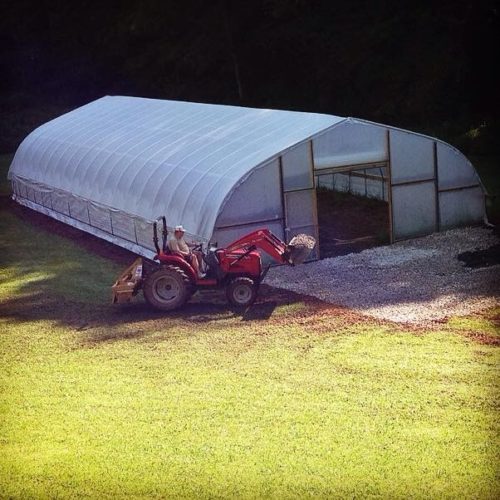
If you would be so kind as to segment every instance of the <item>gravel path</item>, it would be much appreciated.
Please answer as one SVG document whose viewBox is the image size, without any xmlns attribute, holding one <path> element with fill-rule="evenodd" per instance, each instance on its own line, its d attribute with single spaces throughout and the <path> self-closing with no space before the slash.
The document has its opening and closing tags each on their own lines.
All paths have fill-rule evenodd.
<svg viewBox="0 0 500 500">
<path fill-rule="evenodd" d="M 283 266 L 271 268 L 264 282 L 272 286 L 310 295 L 331 303 L 348 307 L 367 315 L 398 322 L 419 323 L 443 319 L 452 315 L 463 315 L 500 305 L 500 265 L 473 269 L 468 268 L 456 258 L 458 254 L 468 251 L 482 250 L 499 243 L 499 238 L 486 228 L 466 228 L 444 232 L 383 247 L 374 248 L 355 254 L 321 260 L 295 267 Z"/>
</svg>

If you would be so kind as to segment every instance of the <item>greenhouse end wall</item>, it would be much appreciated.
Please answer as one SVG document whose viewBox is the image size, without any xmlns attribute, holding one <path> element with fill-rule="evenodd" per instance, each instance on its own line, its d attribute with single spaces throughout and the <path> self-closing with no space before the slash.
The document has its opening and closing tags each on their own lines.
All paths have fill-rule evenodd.
<svg viewBox="0 0 500 500">
<path fill-rule="evenodd" d="M 386 194 L 381 192 L 383 184 L 378 183 L 379 188 L 375 187 L 376 181 L 370 180 L 373 185 L 370 196 L 388 199 L 391 212 L 391 240 L 396 241 L 429 234 L 454 227 L 482 223 L 485 214 L 484 189 L 474 168 L 464 155 L 451 146 L 434 138 L 395 128 L 355 119 L 348 119 L 313 138 L 314 174 L 317 179 L 317 185 L 340 191 L 352 190 L 357 194 L 362 194 L 362 188 L 367 189 L 368 182 L 365 175 L 364 186 L 352 186 L 351 171 L 361 172 L 378 168 L 390 178 Z"/>
<path fill-rule="evenodd" d="M 311 141 L 304 141 L 284 151 L 278 156 L 257 169 L 237 186 L 226 201 L 217 219 L 216 228 L 213 239 L 220 245 L 225 245 L 249 232 L 266 226 L 283 241 L 288 242 L 297 234 L 307 234 L 318 240 L 318 233 L 316 199 L 316 193 L 313 172 Z M 320 256 L 318 245 L 311 254 L 311 259 L 316 259 Z"/>
</svg>

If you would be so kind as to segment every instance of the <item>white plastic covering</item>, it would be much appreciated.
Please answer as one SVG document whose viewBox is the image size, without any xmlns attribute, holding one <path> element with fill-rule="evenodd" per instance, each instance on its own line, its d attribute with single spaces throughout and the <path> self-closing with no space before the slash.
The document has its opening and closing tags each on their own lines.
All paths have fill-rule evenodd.
<svg viewBox="0 0 500 500">
<path fill-rule="evenodd" d="M 390 145 L 392 182 L 396 183 L 426 180 L 434 178 L 433 140 L 410 132 L 396 130 L 391 132 L 390 137 Z"/>
<path fill-rule="evenodd" d="M 471 163 L 461 153 L 445 144 L 441 143 L 437 145 L 437 157 L 438 167 L 439 189 L 450 189 L 462 186 L 474 185 L 478 183 L 477 175 L 475 170 Z"/>
<path fill-rule="evenodd" d="M 458 225 L 467 225 L 482 220 L 484 213 L 484 195 L 482 187 L 478 186 L 470 189 L 452 191 L 448 191 L 439 193 L 440 218 L 440 229 L 443 230 L 455 227 Z"/>
<path fill-rule="evenodd" d="M 317 136 L 313 139 L 314 162 L 316 170 L 331 168 L 342 166 L 372 163 L 387 160 L 386 142 L 386 130 L 381 126 L 349 118 L 336 127 Z"/>
<path fill-rule="evenodd" d="M 223 209 L 219 214 L 216 225 L 217 228 L 225 228 L 244 225 L 246 226 L 254 222 L 280 220 L 283 218 L 282 200 L 280 189 L 279 160 L 274 160 L 256 169 L 246 178 L 245 182 L 240 183 L 234 190 L 226 202 Z"/>
<path fill-rule="evenodd" d="M 432 182 L 394 186 L 392 190 L 393 214 L 393 230 L 398 239 L 422 236 L 433 232 L 438 229 L 436 225 L 436 192 L 434 183 Z M 393 209 L 397 206 L 397 210 Z"/>
<path fill-rule="evenodd" d="M 313 168 L 310 148 L 308 143 L 303 143 L 298 146 L 291 149 L 282 155 L 283 180 L 283 191 L 289 191 L 297 189 L 305 189 L 313 187 Z"/>
<path fill-rule="evenodd" d="M 484 190 L 472 165 L 462 154 L 449 145 L 434 138 L 363 120 L 316 114 L 114 96 L 108 96 L 84 106 L 43 125 L 30 134 L 18 148 L 9 172 L 15 199 L 20 203 L 145 256 L 152 256 L 152 221 L 164 214 L 170 227 L 182 223 L 191 238 L 224 244 L 248 231 L 265 225 L 281 237 L 288 238 L 297 232 L 317 235 L 317 221 L 314 177 L 319 185 L 391 201 L 394 241 L 457 225 L 481 222 L 484 212 Z M 357 175 L 347 173 L 351 168 L 359 168 Z M 374 171 L 381 172 L 381 178 L 373 177 Z"/>
<path fill-rule="evenodd" d="M 135 239 L 132 216 L 149 222 L 165 214 L 170 227 L 182 222 L 191 236 L 207 240 L 211 238 L 217 216 L 227 197 L 256 167 L 290 147 L 342 120 L 338 117 L 326 115 L 116 96 L 107 96 L 42 125 L 26 138 L 17 151 L 9 173 L 10 178 L 41 184 L 57 198 L 56 206 L 45 207 L 73 218 L 70 208 L 74 197 L 92 202 L 94 209 L 112 208 L 114 212 L 111 222 L 95 213 L 89 224 L 125 239 Z M 79 208 L 78 220 L 84 220 Z"/>
</svg>

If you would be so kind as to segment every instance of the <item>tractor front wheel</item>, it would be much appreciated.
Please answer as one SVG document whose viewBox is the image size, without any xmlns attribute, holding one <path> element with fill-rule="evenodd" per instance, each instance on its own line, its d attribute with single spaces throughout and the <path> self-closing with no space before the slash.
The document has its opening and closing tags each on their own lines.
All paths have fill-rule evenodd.
<svg viewBox="0 0 500 500">
<path fill-rule="evenodd" d="M 148 303 L 155 308 L 165 311 L 176 309 L 182 306 L 186 302 L 190 295 L 190 290 L 191 284 L 189 279 L 181 268 L 174 266 L 167 266 L 159 269 L 150 274 L 146 279 L 143 288 L 144 296 Z"/>
<path fill-rule="evenodd" d="M 251 278 L 243 277 L 239 277 L 232 280 L 228 285 L 226 289 L 226 295 L 228 300 L 233 306 L 240 307 L 247 307 L 253 303 L 257 294 L 257 287 L 255 283 Z"/>
</svg>

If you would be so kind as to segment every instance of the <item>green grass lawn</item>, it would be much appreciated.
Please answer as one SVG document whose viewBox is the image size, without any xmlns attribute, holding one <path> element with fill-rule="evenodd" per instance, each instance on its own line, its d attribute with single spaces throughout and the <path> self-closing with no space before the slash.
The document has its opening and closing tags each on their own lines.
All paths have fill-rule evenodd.
<svg viewBox="0 0 500 500">
<path fill-rule="evenodd" d="M 150 311 L 143 301 L 122 308 L 110 305 L 110 286 L 122 266 L 87 252 L 71 241 L 33 226 L 21 212 L 2 202 L 0 216 L 0 498 L 130 497 L 215 498 L 302 498 L 306 497 L 391 498 L 499 498 L 499 349 L 490 342 L 498 337 L 494 310 L 480 317 L 456 318 L 431 330 L 411 329 L 366 319 L 341 309 L 266 290 L 249 315 L 234 314 L 223 302 L 206 298 L 170 315 Z"/>
</svg>

